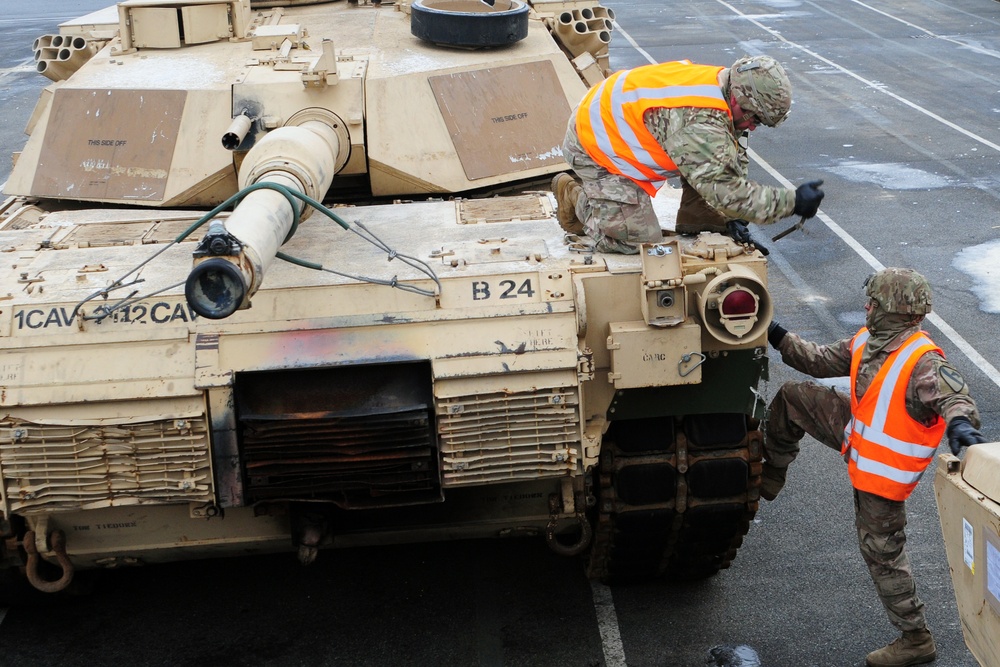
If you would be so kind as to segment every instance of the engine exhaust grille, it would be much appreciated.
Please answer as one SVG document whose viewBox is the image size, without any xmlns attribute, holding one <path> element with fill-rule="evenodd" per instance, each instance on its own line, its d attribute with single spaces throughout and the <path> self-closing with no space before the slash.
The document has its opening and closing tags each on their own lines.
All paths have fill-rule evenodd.
<svg viewBox="0 0 1000 667">
<path fill-rule="evenodd" d="M 429 363 L 420 362 L 389 365 L 370 365 L 244 373 L 238 376 L 235 384 L 245 499 L 248 503 L 282 500 L 328 501 L 352 509 L 413 505 L 442 501 L 431 407 L 431 385 Z"/>
<path fill-rule="evenodd" d="M 428 410 L 424 408 L 393 413 L 317 418 L 289 416 L 283 420 L 244 419 L 243 451 L 247 480 L 248 498 L 252 501 L 281 498 L 325 498 L 333 494 L 344 499 L 345 504 L 358 507 L 370 504 L 386 506 L 390 497 L 417 492 L 433 492 L 437 499 L 437 474 L 432 462 L 433 455 Z"/>
<path fill-rule="evenodd" d="M 113 506 L 213 501 L 213 493 L 206 423 L 203 415 L 195 418 L 159 420 L 117 425 L 52 425 L 9 420 L 0 423 L 0 468 L 5 484 L 5 492 L 11 511 L 23 514 L 99 508 Z"/>
<path fill-rule="evenodd" d="M 575 471 L 580 450 L 579 397 L 576 387 L 532 388 L 520 391 L 501 391 L 438 399 L 437 412 L 441 445 L 444 486 L 497 482 L 565 475 Z"/>
</svg>

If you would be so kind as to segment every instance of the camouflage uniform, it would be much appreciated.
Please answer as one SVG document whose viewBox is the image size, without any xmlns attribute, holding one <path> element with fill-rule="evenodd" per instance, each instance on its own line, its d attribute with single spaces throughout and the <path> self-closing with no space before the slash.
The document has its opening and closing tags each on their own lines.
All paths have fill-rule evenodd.
<svg viewBox="0 0 1000 667">
<path fill-rule="evenodd" d="M 725 112 L 715 109 L 682 107 L 649 109 L 644 116 L 645 126 L 677 166 L 683 192 L 676 222 L 681 230 L 686 223 L 725 231 L 726 220 L 737 218 L 765 225 L 791 215 L 795 207 L 795 191 L 758 184 L 747 179 L 748 159 L 732 120 Z M 576 212 L 598 251 L 635 254 L 639 243 L 659 241 L 662 235 L 649 195 L 631 179 L 610 172 L 592 159 L 581 145 L 577 135 L 575 109 L 571 116 L 562 150 L 564 158 L 582 181 L 583 193 L 576 201 Z M 723 94 L 729 99 L 729 68 L 721 72 Z"/>
<path fill-rule="evenodd" d="M 886 499 L 874 494 L 854 490 L 857 529 L 860 549 L 891 622 L 903 632 L 927 629 L 922 604 L 918 597 L 905 549 L 905 502 Z M 772 400 L 765 430 L 765 465 L 784 470 L 799 453 L 799 440 L 807 433 L 839 453 L 846 426 L 851 417 L 850 397 L 843 392 L 811 382 L 786 382 Z M 949 422 L 955 417 L 966 417 L 978 429 L 980 422 L 976 406 L 960 373 L 941 354 L 932 351 L 923 355 L 914 367 L 906 393 L 906 410 L 913 419 L 928 425 L 937 414 Z M 859 367 L 855 391 L 861 398 L 890 353 L 899 348 L 906 339 L 919 330 L 923 316 L 886 314 L 875 305 L 869 314 L 868 325 L 873 338 L 881 337 L 865 354 Z M 787 332 L 777 346 L 784 363 L 815 378 L 850 376 L 851 338 L 829 345 L 819 345 Z"/>
<path fill-rule="evenodd" d="M 562 148 L 563 158 L 573 169 L 582 182 L 583 193 L 576 200 L 576 216 L 581 221 L 588 236 L 594 240 L 596 251 L 632 254 L 638 253 L 638 244 L 646 242 L 656 242 L 662 239 L 662 233 L 649 196 L 631 179 L 610 172 L 591 158 L 580 144 L 576 130 L 575 111 L 571 116 Z"/>
</svg>

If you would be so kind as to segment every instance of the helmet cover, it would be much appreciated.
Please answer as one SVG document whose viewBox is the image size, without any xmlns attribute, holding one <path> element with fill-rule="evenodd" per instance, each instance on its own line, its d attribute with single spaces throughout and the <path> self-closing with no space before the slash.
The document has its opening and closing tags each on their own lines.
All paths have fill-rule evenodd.
<svg viewBox="0 0 1000 667">
<path fill-rule="evenodd" d="M 865 283 L 866 295 L 876 303 L 884 312 L 911 315 L 925 315 L 931 311 L 932 306 L 931 289 L 925 277 L 912 269 L 891 267 L 880 270 L 869 277 Z"/>
<path fill-rule="evenodd" d="M 791 104 L 791 84 L 783 67 L 775 60 L 767 55 L 742 57 L 733 64 L 730 71 L 730 91 L 742 109 L 755 115 L 762 124 L 771 127 L 778 126 L 788 116 Z"/>
</svg>

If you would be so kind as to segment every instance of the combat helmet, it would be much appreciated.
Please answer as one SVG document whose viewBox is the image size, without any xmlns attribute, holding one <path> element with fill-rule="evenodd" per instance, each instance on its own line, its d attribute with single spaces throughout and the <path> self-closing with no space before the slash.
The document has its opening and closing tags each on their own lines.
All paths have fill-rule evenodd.
<svg viewBox="0 0 1000 667">
<path fill-rule="evenodd" d="M 931 312 L 932 303 L 930 286 L 925 277 L 912 269 L 889 267 L 870 275 L 865 284 L 866 295 L 877 303 L 882 310 L 888 313 L 919 315 L 925 315 Z"/>
<path fill-rule="evenodd" d="M 752 113 L 766 126 L 775 127 L 787 117 L 791 104 L 791 84 L 783 67 L 775 60 L 767 55 L 743 57 L 734 63 L 730 70 L 730 91 L 742 109 Z"/>
</svg>

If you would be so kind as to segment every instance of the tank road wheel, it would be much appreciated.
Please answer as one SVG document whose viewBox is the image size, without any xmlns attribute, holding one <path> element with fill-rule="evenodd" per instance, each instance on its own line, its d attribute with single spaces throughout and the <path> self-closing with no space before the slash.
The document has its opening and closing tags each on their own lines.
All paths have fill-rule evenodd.
<svg viewBox="0 0 1000 667">
<path fill-rule="evenodd" d="M 676 580 L 694 580 L 711 576 L 731 564 L 758 508 L 762 433 L 742 414 L 712 414 L 621 421 L 613 425 L 601 455 L 600 468 L 595 482 L 598 513 L 587 574 L 612 584 L 661 577 Z"/>
<path fill-rule="evenodd" d="M 498 47 L 513 44 L 527 36 L 529 6 L 521 0 L 414 0 L 411 5 L 411 33 L 418 38 L 438 45 L 468 48 Z"/>
</svg>

